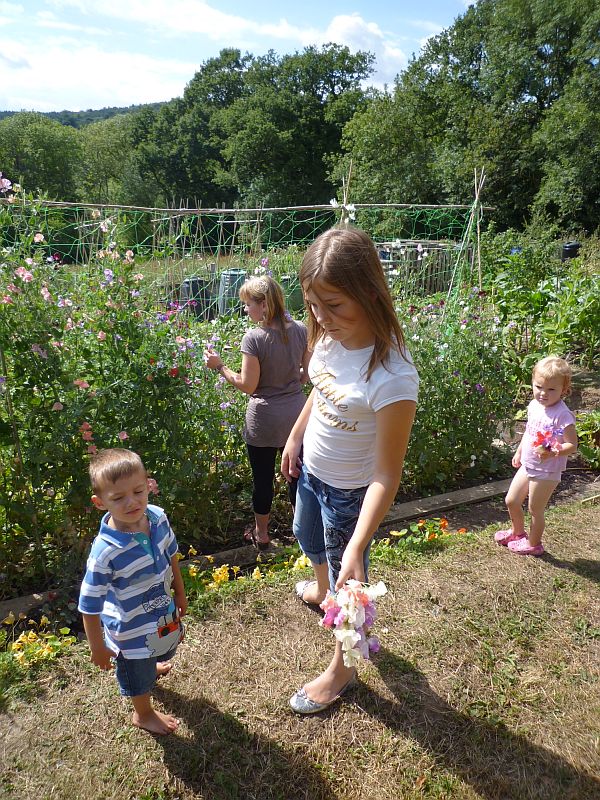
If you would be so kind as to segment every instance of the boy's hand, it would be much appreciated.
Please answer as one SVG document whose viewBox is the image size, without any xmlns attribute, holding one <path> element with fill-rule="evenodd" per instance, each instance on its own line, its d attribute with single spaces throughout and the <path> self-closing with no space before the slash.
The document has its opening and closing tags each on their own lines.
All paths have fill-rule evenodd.
<svg viewBox="0 0 600 800">
<path fill-rule="evenodd" d="M 115 654 L 108 647 L 104 647 L 97 649 L 93 649 L 91 652 L 91 662 L 103 670 L 110 670 L 114 668 L 114 664 L 113 659 L 115 658 Z"/>
<path fill-rule="evenodd" d="M 184 593 L 174 592 L 174 601 L 180 617 L 184 616 L 186 614 L 188 606 L 188 602 L 186 597 Z"/>
</svg>

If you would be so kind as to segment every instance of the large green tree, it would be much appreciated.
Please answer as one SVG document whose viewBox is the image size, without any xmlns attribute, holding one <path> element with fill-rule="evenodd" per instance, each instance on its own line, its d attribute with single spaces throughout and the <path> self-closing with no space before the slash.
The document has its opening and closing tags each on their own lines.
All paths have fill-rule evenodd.
<svg viewBox="0 0 600 800">
<path fill-rule="evenodd" d="M 598 195 L 598 182 L 594 170 L 588 171 L 586 188 L 583 161 L 598 154 L 597 102 L 599 15 L 597 0 L 478 0 L 445 32 L 429 40 L 423 51 L 397 79 L 392 95 L 379 95 L 346 126 L 343 142 L 347 152 L 342 165 L 351 157 L 355 168 L 353 199 L 375 201 L 380 198 L 398 202 L 468 202 L 472 199 L 474 168 L 486 170 L 485 202 L 496 206 L 495 220 L 502 226 L 523 226 L 530 218 L 532 208 L 560 209 L 562 221 L 596 227 L 600 221 L 596 212 L 592 221 L 583 209 L 587 198 Z M 569 108 L 575 117 L 561 136 L 556 128 L 566 122 Z M 565 208 L 574 201 L 579 211 L 569 216 Z"/>
<path fill-rule="evenodd" d="M 82 165 L 81 161 L 82 147 L 78 131 L 48 118 L 42 114 L 31 112 L 23 112 L 0 120 L 0 170 L 14 182 L 22 182 L 28 191 L 42 191 L 52 199 L 74 201 L 78 199 L 78 190 Z"/>
</svg>

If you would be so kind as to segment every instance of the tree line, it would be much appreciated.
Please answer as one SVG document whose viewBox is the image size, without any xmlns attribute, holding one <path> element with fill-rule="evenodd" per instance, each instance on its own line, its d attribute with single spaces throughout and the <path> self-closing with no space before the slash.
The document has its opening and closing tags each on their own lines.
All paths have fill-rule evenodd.
<svg viewBox="0 0 600 800">
<path fill-rule="evenodd" d="M 600 226 L 600 4 L 595 0 L 479 0 L 442 33 L 431 39 L 388 89 L 363 89 L 373 71 L 374 56 L 332 44 L 282 56 L 271 51 L 261 57 L 227 48 L 202 64 L 180 97 L 163 104 L 139 107 L 76 127 L 41 114 L 26 112 L 0 118 L 0 169 L 6 177 L 60 200 L 151 206 L 168 204 L 211 207 L 218 205 L 300 205 L 329 202 L 352 162 L 351 198 L 354 202 L 458 204 L 472 201 L 474 169 L 485 169 L 484 203 L 497 207 L 493 218 L 499 227 L 520 229 L 530 224 L 553 225 L 562 231 L 593 232 Z"/>
</svg>

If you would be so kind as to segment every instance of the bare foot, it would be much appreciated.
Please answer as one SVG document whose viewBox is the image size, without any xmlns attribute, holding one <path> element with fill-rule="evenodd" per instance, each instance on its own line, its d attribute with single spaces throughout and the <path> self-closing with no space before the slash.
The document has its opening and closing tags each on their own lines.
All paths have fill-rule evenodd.
<svg viewBox="0 0 600 800">
<path fill-rule="evenodd" d="M 328 703 L 345 691 L 353 681 L 355 676 L 355 671 L 345 671 L 343 675 L 336 675 L 332 673 L 324 672 L 315 679 L 303 687 L 309 698 L 319 703 Z"/>
<path fill-rule="evenodd" d="M 157 674 L 157 678 L 161 678 L 168 674 L 171 670 L 173 666 L 171 662 L 157 662 L 156 668 Z"/>
<path fill-rule="evenodd" d="M 132 719 L 133 725 L 155 734 L 162 735 L 166 735 L 170 734 L 176 730 L 180 721 L 171 715 L 167 715 L 152 709 L 150 713 L 144 715 L 140 715 L 134 711 Z"/>
<path fill-rule="evenodd" d="M 322 603 L 325 597 L 325 594 L 320 593 L 317 581 L 316 580 L 308 582 L 302 594 L 302 599 L 304 603 L 318 605 Z"/>
</svg>

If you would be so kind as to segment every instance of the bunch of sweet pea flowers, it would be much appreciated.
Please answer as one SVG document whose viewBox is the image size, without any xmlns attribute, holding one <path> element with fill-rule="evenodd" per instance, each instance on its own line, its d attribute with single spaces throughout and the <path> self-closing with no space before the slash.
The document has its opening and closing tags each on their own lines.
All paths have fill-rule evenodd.
<svg viewBox="0 0 600 800">
<path fill-rule="evenodd" d="M 538 431 L 533 443 L 535 448 L 542 447 L 546 450 L 557 454 L 561 452 L 561 444 L 558 435 L 562 433 L 562 430 L 556 431 L 551 429 L 544 431 Z"/>
<path fill-rule="evenodd" d="M 387 588 L 381 581 L 374 585 L 365 584 L 355 580 L 350 580 L 334 594 L 329 591 L 320 607 L 325 613 L 319 625 L 332 629 L 337 640 L 341 642 L 345 667 L 355 667 L 362 658 L 369 659 L 370 653 L 379 651 L 380 645 L 378 638 L 368 634 L 376 616 L 375 599 L 387 594 Z"/>
</svg>

